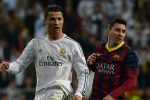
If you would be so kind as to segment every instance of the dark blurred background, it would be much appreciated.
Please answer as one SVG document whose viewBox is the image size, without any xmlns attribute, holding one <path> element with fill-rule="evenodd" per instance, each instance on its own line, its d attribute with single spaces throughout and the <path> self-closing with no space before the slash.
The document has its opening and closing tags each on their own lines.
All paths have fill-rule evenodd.
<svg viewBox="0 0 150 100">
<path fill-rule="evenodd" d="M 64 16 L 65 20 L 64 27 L 64 33 L 71 37 L 80 43 L 83 49 L 86 58 L 90 54 L 94 51 L 94 47 L 97 41 L 102 41 L 106 39 L 106 29 L 109 22 L 112 18 L 117 17 L 121 17 L 127 20 L 128 25 L 126 41 L 128 41 L 129 45 L 133 47 L 136 51 L 139 57 L 140 61 L 140 67 L 137 87 L 125 93 L 127 100 L 150 100 L 150 0 L 0 0 L 0 61 L 13 61 L 17 59 L 26 45 L 32 38 L 39 37 L 45 35 L 45 30 L 43 22 L 44 11 L 48 4 L 58 4 L 62 6 L 64 10 Z M 27 69 L 18 74 L 14 75 L 10 74 L 6 72 L 0 73 L 0 100 L 33 100 L 34 96 L 36 81 L 34 64 L 31 64 Z M 88 89 L 88 93 L 84 100 L 89 96 L 90 92 L 91 84 Z M 92 71 L 91 75 L 93 75 Z M 92 80 L 92 76 L 90 77 Z"/>
</svg>

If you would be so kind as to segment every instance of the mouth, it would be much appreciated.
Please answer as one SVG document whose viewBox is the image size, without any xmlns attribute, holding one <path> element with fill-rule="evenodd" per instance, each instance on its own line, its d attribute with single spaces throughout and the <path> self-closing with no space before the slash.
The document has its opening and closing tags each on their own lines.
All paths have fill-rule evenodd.
<svg viewBox="0 0 150 100">
<path fill-rule="evenodd" d="M 59 27 L 54 27 L 54 30 L 59 30 Z"/>
<path fill-rule="evenodd" d="M 119 42 L 124 41 L 120 38 L 116 38 L 116 41 Z"/>
<path fill-rule="evenodd" d="M 122 38 L 116 38 L 116 40 L 122 41 Z"/>
<path fill-rule="evenodd" d="M 53 28 L 57 29 L 60 27 L 57 26 Z"/>
</svg>

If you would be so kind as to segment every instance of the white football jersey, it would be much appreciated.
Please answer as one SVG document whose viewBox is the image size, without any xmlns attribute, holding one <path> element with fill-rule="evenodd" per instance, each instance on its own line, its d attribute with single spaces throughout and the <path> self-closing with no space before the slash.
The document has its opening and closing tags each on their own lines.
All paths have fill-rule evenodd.
<svg viewBox="0 0 150 100">
<path fill-rule="evenodd" d="M 75 41 L 66 35 L 64 33 L 64 35 L 61 39 L 53 41 L 51 41 L 49 40 L 47 35 L 43 37 L 39 38 L 32 39 L 29 43 L 24 50 L 22 54 L 17 60 L 17 61 L 10 63 L 10 67 L 9 67 L 8 71 L 13 73 L 17 73 L 24 69 L 25 68 L 32 62 L 36 63 L 35 64 L 36 69 L 37 81 L 36 91 L 38 91 L 44 88 L 46 88 L 56 86 L 60 86 L 67 94 L 72 93 L 72 88 L 70 82 L 71 84 L 72 78 L 72 71 L 75 70 L 78 80 L 78 86 L 75 94 L 78 95 L 84 95 L 86 90 L 88 80 L 88 76 L 89 72 L 86 62 L 83 52 L 79 44 Z"/>
</svg>

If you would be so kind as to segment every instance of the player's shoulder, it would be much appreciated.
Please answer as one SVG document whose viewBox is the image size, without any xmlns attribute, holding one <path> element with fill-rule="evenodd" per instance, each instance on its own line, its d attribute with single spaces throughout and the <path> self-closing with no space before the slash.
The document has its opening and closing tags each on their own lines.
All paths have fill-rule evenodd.
<svg viewBox="0 0 150 100">
<path fill-rule="evenodd" d="M 78 45 L 79 43 L 75 40 L 67 35 L 65 35 L 64 38 L 66 42 L 71 44 L 72 45 Z"/>
<path fill-rule="evenodd" d="M 42 37 L 37 37 L 32 39 L 31 41 L 32 41 L 36 42 L 45 40 L 46 36 L 40 36 Z"/>
<path fill-rule="evenodd" d="M 42 40 L 46 38 L 46 36 L 43 36 L 39 37 L 33 38 L 34 41 L 37 41 Z"/>
<path fill-rule="evenodd" d="M 137 58 L 137 53 L 135 49 L 131 47 L 128 43 L 125 43 L 124 46 L 124 48 L 128 49 L 128 54 L 127 52 L 128 56 L 129 56 L 133 58 Z"/>
<path fill-rule="evenodd" d="M 66 35 L 65 34 L 64 40 L 65 38 L 65 43 L 71 48 L 75 50 L 77 50 L 81 49 L 81 46 L 77 41 Z"/>
<path fill-rule="evenodd" d="M 129 53 L 131 52 L 135 52 L 135 51 L 126 41 L 125 44 L 124 43 L 123 48 L 127 49 Z"/>
<path fill-rule="evenodd" d="M 44 42 L 41 42 L 45 40 L 44 38 L 45 38 L 43 35 L 42 37 L 38 37 L 31 39 L 29 43 L 35 45 L 39 45 Z"/>
</svg>

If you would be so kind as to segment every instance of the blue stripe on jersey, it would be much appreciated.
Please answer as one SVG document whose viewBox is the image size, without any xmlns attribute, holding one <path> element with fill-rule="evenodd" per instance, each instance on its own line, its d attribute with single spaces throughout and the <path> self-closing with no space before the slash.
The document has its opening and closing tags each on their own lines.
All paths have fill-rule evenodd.
<svg viewBox="0 0 150 100">
<path fill-rule="evenodd" d="M 111 92 L 114 86 L 114 76 L 116 75 L 110 75 L 109 78 L 108 83 L 107 87 L 108 85 L 107 92 L 110 93 Z M 113 56 L 115 55 L 119 55 L 121 53 L 117 50 Z M 113 57 L 111 62 L 113 63 Z M 115 70 L 116 72 L 116 67 Z"/>
<path fill-rule="evenodd" d="M 101 77 L 99 77 L 99 83 L 98 87 L 99 89 L 103 89 L 103 85 L 108 85 L 104 82 L 106 82 L 105 79 L 106 77 L 107 79 L 107 74 L 103 74 L 102 72 Z M 110 53 L 107 52 L 106 56 L 105 57 L 104 61 L 100 62 L 103 63 L 107 63 L 108 62 L 110 57 L 111 57 Z M 100 95 L 104 96 L 105 95 L 101 95 L 105 93 L 100 93 Z M 101 92 L 105 92 L 103 91 L 101 90 Z"/>
<path fill-rule="evenodd" d="M 96 97 L 97 95 L 96 95 L 99 92 L 99 90 L 97 91 L 94 90 L 94 86 L 97 86 L 97 84 L 99 84 L 99 82 L 97 82 L 98 80 L 96 80 L 96 74 L 94 75 L 94 80 L 93 80 L 93 89 L 92 90 L 91 98 L 92 100 L 96 100 Z M 101 47 L 100 51 L 99 51 L 99 53 L 104 54 L 104 46 L 103 47 Z M 103 52 L 101 52 L 102 50 Z M 101 60 L 101 59 L 98 59 Z M 99 74 L 98 77 L 99 77 Z M 95 67 L 97 67 L 95 66 Z M 96 68 L 95 68 L 96 69 Z"/>
<path fill-rule="evenodd" d="M 114 81 L 117 81 L 113 79 L 115 78 L 111 76 L 110 77 L 109 81 L 108 84 L 109 82 L 108 87 L 108 92 L 111 92 L 115 85 L 118 85 L 122 83 L 122 81 L 123 80 L 119 78 L 119 79 L 117 80 L 122 80 L 120 81 L 119 82 L 119 84 L 114 83 Z M 127 51 L 126 52 L 127 49 L 123 47 L 121 47 L 118 51 L 117 49 L 116 55 L 119 55 L 119 57 L 123 57 L 124 59 L 123 55 L 124 57 L 125 55 Z M 121 69 L 121 72 L 117 74 L 121 75 L 119 74 L 122 73 L 123 73 L 124 69 L 122 70 L 122 66 L 123 67 L 122 65 L 119 66 L 119 63 L 115 63 L 118 64 L 117 67 L 117 68 L 114 69 L 117 70 L 118 68 L 119 67 L 121 67 L 121 68 L 118 69 Z M 117 82 L 117 83 L 118 83 L 118 82 Z"/>
<path fill-rule="evenodd" d="M 123 63 L 121 66 L 122 67 L 120 73 L 123 75 L 126 69 L 126 65 L 125 67 Z M 125 51 L 129 48 L 125 47 L 124 47 L 122 51 L 123 51 L 122 54 L 124 56 L 125 56 L 127 51 Z M 124 79 L 122 78 L 120 78 L 119 81 L 119 85 L 123 83 Z"/>
<path fill-rule="evenodd" d="M 114 84 L 114 76 L 110 76 L 109 78 L 108 85 L 108 91 L 106 92 L 110 93 L 112 91 Z"/>
<path fill-rule="evenodd" d="M 108 85 L 107 92 L 110 93 L 113 89 L 115 84 L 114 81 L 114 76 L 116 75 L 110 75 L 109 78 L 108 83 L 107 87 Z M 121 50 L 117 50 L 114 55 L 120 55 L 122 51 Z M 115 68 L 115 72 L 116 70 L 118 68 Z M 113 60 L 113 58 L 111 59 Z M 116 63 L 116 64 L 117 64 L 118 63 Z M 113 62 L 113 61 L 112 61 L 112 62 Z M 114 62 L 114 63 L 115 63 L 115 62 Z"/>
<path fill-rule="evenodd" d="M 105 79 L 105 76 L 104 76 L 105 74 L 97 72 L 99 73 L 99 79 L 98 79 L 98 83 L 97 83 L 98 89 L 99 91 L 97 91 L 98 93 L 99 98 L 103 99 L 101 97 L 103 97 L 103 91 L 102 90 L 99 90 L 99 89 L 102 89 L 104 84 L 103 84 Z M 102 50 L 103 52 L 100 52 L 101 54 L 103 54 L 101 58 L 103 58 L 103 59 L 100 59 L 100 61 L 101 63 L 107 62 L 109 59 L 108 59 L 110 56 L 107 51 L 105 50 L 105 46 L 103 45 Z M 104 58 L 106 58 L 104 59 Z"/>
<path fill-rule="evenodd" d="M 112 91 L 114 84 L 114 75 L 110 75 L 108 81 L 108 83 L 107 87 L 108 85 L 107 89 L 107 93 L 110 93 Z"/>
<path fill-rule="evenodd" d="M 89 73 L 88 70 L 85 69 L 85 79 L 84 86 L 81 93 L 82 93 L 83 96 L 85 96 L 87 86 L 88 78 Z"/>
</svg>

